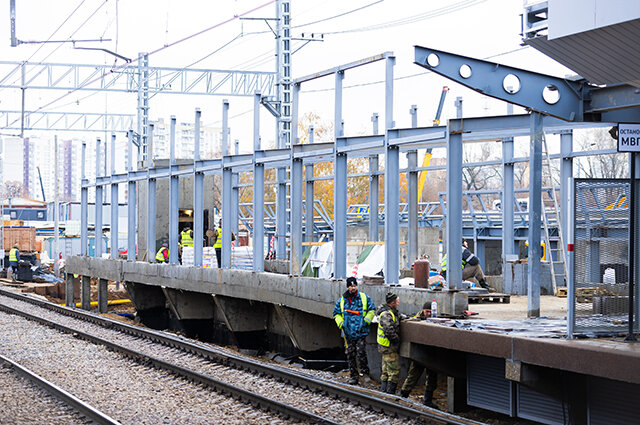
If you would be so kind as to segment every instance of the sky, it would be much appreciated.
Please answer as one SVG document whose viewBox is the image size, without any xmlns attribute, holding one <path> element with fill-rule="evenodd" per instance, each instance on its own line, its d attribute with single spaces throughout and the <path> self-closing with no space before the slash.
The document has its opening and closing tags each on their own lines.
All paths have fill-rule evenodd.
<svg viewBox="0 0 640 425">
<path fill-rule="evenodd" d="M 419 126 L 431 125 L 443 85 L 451 87 L 442 115 L 443 120 L 455 117 L 454 100 L 463 96 L 465 117 L 506 114 L 506 103 L 482 96 L 413 64 L 413 45 L 420 45 L 563 77 L 572 72 L 532 48 L 521 46 L 520 19 L 524 4 L 518 0 L 352 0 L 348 2 L 335 0 L 293 0 L 291 7 L 292 36 L 322 38 L 302 46 L 302 41 L 294 41 L 293 50 L 300 48 L 292 57 L 292 73 L 294 78 L 388 51 L 395 53 L 394 118 L 397 127 L 410 127 L 409 107 L 417 104 Z M 75 43 L 79 46 L 106 48 L 133 59 L 140 52 L 151 52 L 150 66 L 185 67 L 215 69 L 243 69 L 273 72 L 275 40 L 268 24 L 274 26 L 275 3 L 266 0 L 61 0 L 17 0 L 16 25 L 18 39 L 25 40 L 112 39 L 101 43 Z M 346 72 L 344 82 L 344 118 L 346 136 L 371 132 L 371 114 L 377 112 L 384 120 L 384 64 L 380 62 Z M 75 50 L 72 44 L 32 44 L 10 47 L 9 5 L 7 1 L 0 13 L 0 55 L 4 61 L 18 61 L 124 65 L 123 61 L 103 52 Z M 26 110 L 42 108 L 54 111 L 94 111 L 135 114 L 136 94 L 36 92 L 27 90 Z M 220 126 L 223 98 L 216 96 L 157 95 L 150 100 L 151 120 L 176 116 L 179 121 L 192 121 L 195 107 L 201 108 L 203 125 Z M 303 85 L 300 98 L 300 116 L 312 111 L 327 121 L 333 118 L 333 78 L 327 77 Z M 239 139 L 241 152 L 250 152 L 252 145 L 252 98 L 229 97 L 231 140 Z M 0 109 L 20 109 L 19 90 L 0 89 Z M 263 109 L 261 116 L 263 142 L 269 144 L 275 137 L 274 119 Z M 179 43 L 174 42 L 212 27 L 206 32 Z M 238 15 L 271 20 L 241 20 Z M 0 67 L 3 74 L 9 68 Z"/>
</svg>

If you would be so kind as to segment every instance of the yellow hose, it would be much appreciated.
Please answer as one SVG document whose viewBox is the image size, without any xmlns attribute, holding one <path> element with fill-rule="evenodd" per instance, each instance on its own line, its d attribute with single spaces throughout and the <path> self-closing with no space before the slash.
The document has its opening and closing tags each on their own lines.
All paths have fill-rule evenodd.
<svg viewBox="0 0 640 425">
<path fill-rule="evenodd" d="M 131 303 L 131 299 L 119 299 L 117 300 L 111 300 L 107 302 L 107 305 L 119 305 Z M 94 302 L 90 302 L 90 306 L 94 307 L 98 306 L 98 302 L 96 301 L 92 301 Z M 77 307 L 81 307 L 81 303 L 79 302 L 74 305 Z M 62 305 L 66 305 L 64 304 L 59 304 Z"/>
</svg>

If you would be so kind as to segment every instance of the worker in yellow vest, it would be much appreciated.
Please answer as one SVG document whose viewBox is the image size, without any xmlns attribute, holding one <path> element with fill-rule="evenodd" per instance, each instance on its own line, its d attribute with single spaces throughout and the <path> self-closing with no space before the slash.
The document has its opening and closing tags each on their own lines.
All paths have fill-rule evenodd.
<svg viewBox="0 0 640 425">
<path fill-rule="evenodd" d="M 189 246 L 187 247 L 192 247 L 194 246 L 193 237 L 193 233 L 191 229 L 187 225 L 181 233 L 181 245 L 182 247 Z"/>
<path fill-rule="evenodd" d="M 214 247 L 216 254 L 218 268 L 221 268 L 222 252 L 221 253 L 222 243 L 222 219 L 220 219 L 218 225 L 214 231 Z M 235 242 L 235 235 L 232 231 L 231 236 L 231 240 Z"/>
<path fill-rule="evenodd" d="M 169 261 L 169 253 L 168 244 L 164 243 L 160 249 L 158 251 L 155 258 L 157 263 L 168 263 Z"/>
<path fill-rule="evenodd" d="M 18 270 L 18 263 L 20 259 L 20 253 L 18 248 L 15 244 L 11 250 L 10 249 L 9 256 L 9 262 L 14 276 L 17 274 Z"/>
</svg>

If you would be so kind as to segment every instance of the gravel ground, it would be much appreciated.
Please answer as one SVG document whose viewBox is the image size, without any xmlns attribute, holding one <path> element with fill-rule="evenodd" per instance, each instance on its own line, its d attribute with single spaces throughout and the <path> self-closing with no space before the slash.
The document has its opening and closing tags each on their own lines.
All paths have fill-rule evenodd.
<svg viewBox="0 0 640 425">
<path fill-rule="evenodd" d="M 18 374 L 9 368 L 0 365 L 0 424 L 7 425 L 43 424 L 58 425 L 81 425 L 86 423 L 83 417 L 75 410 Z"/>
<path fill-rule="evenodd" d="M 255 375 L 250 372 L 233 369 L 175 349 L 127 335 L 114 330 L 109 330 L 93 324 L 55 313 L 28 303 L 0 296 L 1 303 L 57 322 L 81 331 L 107 339 L 120 345 L 181 366 L 260 394 L 345 424 L 380 423 L 416 423 L 412 421 L 404 421 L 379 414 L 374 414 L 365 408 L 353 404 L 278 381 L 272 378 Z M 131 366 L 130 362 L 122 361 L 121 369 L 135 371 L 137 368 Z M 145 395 L 154 388 L 141 388 L 135 393 Z M 99 348 L 92 345 L 91 352 Z M 96 367 L 103 363 L 95 362 Z M 129 402 L 133 407 L 137 403 Z M 104 409 L 107 413 L 111 414 L 110 410 Z M 142 378 L 136 380 L 138 384 Z"/>
<path fill-rule="evenodd" d="M 237 424 L 269 424 L 289 423 L 280 418 L 255 409 L 230 398 L 193 384 L 167 373 L 135 363 L 102 347 L 83 341 L 16 316 L 0 313 L 0 326 L 3 330 L 0 342 L 0 352 L 68 391 L 124 424 L 205 424 L 214 423 Z"/>
</svg>

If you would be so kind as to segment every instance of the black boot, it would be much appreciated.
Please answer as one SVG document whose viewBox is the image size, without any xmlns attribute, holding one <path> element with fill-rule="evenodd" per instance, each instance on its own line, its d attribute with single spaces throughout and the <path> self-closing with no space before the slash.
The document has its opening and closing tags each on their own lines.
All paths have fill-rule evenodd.
<svg viewBox="0 0 640 425">
<path fill-rule="evenodd" d="M 423 400 L 423 404 L 428 407 L 436 409 L 438 409 L 438 406 L 434 404 L 432 400 L 433 396 L 433 391 L 425 391 Z"/>
<path fill-rule="evenodd" d="M 410 395 L 411 391 L 412 390 L 409 390 L 401 389 L 401 391 L 400 393 L 403 398 L 407 398 Z"/>
<path fill-rule="evenodd" d="M 397 387 L 397 383 L 393 382 L 388 382 L 386 393 L 393 395 L 395 395 Z"/>
<path fill-rule="evenodd" d="M 489 290 L 490 288 L 486 282 L 486 280 L 485 279 L 481 279 L 480 281 L 479 279 L 479 285 L 483 288 Z"/>
<path fill-rule="evenodd" d="M 387 391 L 388 383 L 388 381 L 381 381 L 381 384 L 380 391 L 384 393 Z"/>
</svg>

